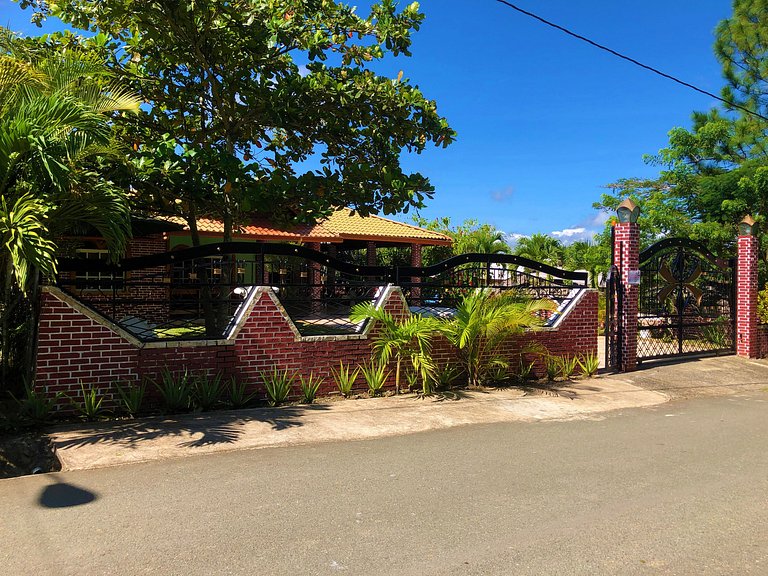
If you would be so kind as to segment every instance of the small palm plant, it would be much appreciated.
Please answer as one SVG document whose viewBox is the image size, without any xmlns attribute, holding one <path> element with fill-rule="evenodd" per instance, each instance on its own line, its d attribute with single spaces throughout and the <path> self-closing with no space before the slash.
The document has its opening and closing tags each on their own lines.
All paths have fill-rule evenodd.
<svg viewBox="0 0 768 576">
<path fill-rule="evenodd" d="M 532 300 L 513 291 L 499 293 L 486 289 L 474 291 L 465 296 L 458 305 L 454 318 L 443 326 L 443 334 L 458 349 L 460 361 L 465 372 L 470 386 L 478 387 L 484 383 L 495 366 L 504 361 L 501 355 L 501 347 L 510 337 L 520 334 L 527 329 L 540 327 L 543 322 L 537 313 L 554 309 L 554 303 L 546 300 Z"/>
<path fill-rule="evenodd" d="M 379 363 L 384 365 L 394 358 L 396 363 L 395 374 L 395 385 L 396 393 L 400 393 L 401 368 L 404 360 L 409 360 L 415 372 L 419 374 L 425 388 L 423 393 L 428 393 L 434 366 L 430 355 L 432 336 L 440 330 L 441 324 L 437 319 L 418 315 L 409 315 L 404 318 L 395 318 L 391 313 L 370 303 L 361 303 L 352 308 L 350 319 L 356 323 L 369 319 L 377 322 L 378 331 L 373 338 L 373 350 Z"/>
</svg>

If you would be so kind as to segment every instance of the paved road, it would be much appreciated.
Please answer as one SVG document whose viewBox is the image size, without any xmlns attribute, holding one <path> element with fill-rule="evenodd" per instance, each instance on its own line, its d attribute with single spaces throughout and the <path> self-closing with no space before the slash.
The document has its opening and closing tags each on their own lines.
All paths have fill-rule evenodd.
<svg viewBox="0 0 768 576">
<path fill-rule="evenodd" d="M 0 571 L 4 574 L 362 574 L 477 575 L 504 574 L 768 574 L 768 392 L 672 402 L 658 407 L 629 410 L 592 421 L 487 424 L 374 440 L 235 452 L 110 468 L 0 481 Z"/>
</svg>

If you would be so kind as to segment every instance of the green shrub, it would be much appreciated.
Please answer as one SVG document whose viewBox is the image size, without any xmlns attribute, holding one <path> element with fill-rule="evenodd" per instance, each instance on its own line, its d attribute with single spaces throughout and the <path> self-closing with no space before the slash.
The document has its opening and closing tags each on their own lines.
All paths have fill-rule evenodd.
<svg viewBox="0 0 768 576">
<path fill-rule="evenodd" d="M 227 387 L 228 395 L 228 404 L 235 409 L 243 408 L 255 400 L 257 393 L 254 391 L 248 393 L 248 384 L 245 382 L 239 382 L 233 377 L 232 377 Z"/>
<path fill-rule="evenodd" d="M 757 313 L 759 322 L 764 324 L 768 324 L 768 284 L 766 284 L 762 290 L 758 292 L 757 307 Z"/>
<path fill-rule="evenodd" d="M 146 384 L 142 383 L 139 385 L 130 385 L 127 389 L 122 387 L 117 382 L 116 387 L 124 409 L 129 416 L 134 417 L 140 412 L 144 399 L 146 391 Z"/>
<path fill-rule="evenodd" d="M 560 366 L 560 373 L 563 378 L 569 381 L 573 376 L 576 370 L 578 363 L 578 357 L 574 356 L 564 356 L 559 358 Z"/>
<path fill-rule="evenodd" d="M 360 369 L 368 386 L 369 394 L 374 397 L 378 395 L 385 384 L 389 374 L 386 370 L 386 364 L 378 364 L 371 362 L 370 364 L 362 366 Z"/>
<path fill-rule="evenodd" d="M 562 371 L 562 363 L 560 357 L 551 355 L 546 357 L 545 364 L 546 373 L 548 381 L 553 382 L 561 375 Z"/>
<path fill-rule="evenodd" d="M 414 370 L 410 370 L 406 372 L 406 380 L 409 393 L 418 387 L 419 374 Z"/>
<path fill-rule="evenodd" d="M 434 373 L 434 381 L 436 388 L 442 390 L 449 389 L 455 380 L 458 378 L 462 371 L 460 367 L 454 364 L 448 364 L 436 369 Z"/>
<path fill-rule="evenodd" d="M 44 393 L 39 393 L 33 389 L 30 385 L 26 385 L 24 396 L 18 398 L 11 393 L 11 396 L 18 407 L 18 414 L 20 418 L 34 424 L 40 424 L 48 422 L 51 418 L 58 399 L 62 397 L 62 393 L 58 392 L 51 399 Z"/>
<path fill-rule="evenodd" d="M 331 370 L 333 378 L 342 396 L 347 397 L 349 396 L 356 380 L 359 375 L 360 371 L 359 367 L 352 372 L 349 366 L 344 366 L 343 362 L 340 363 L 338 372 L 334 369 Z"/>
<path fill-rule="evenodd" d="M 711 344 L 717 349 L 727 349 L 730 343 L 730 339 L 727 327 L 727 319 L 723 315 L 714 320 L 712 324 L 703 328 L 702 332 L 702 336 L 707 342 Z"/>
<path fill-rule="evenodd" d="M 167 413 L 176 413 L 185 412 L 190 409 L 191 401 L 191 393 L 190 376 L 187 370 L 178 375 L 174 375 L 168 368 L 164 368 L 161 374 L 161 379 L 160 383 L 152 381 L 160 393 L 162 399 L 163 411 Z"/>
<path fill-rule="evenodd" d="M 206 372 L 197 376 L 193 379 L 192 390 L 192 400 L 196 407 L 203 411 L 207 411 L 216 407 L 219 403 L 224 390 L 222 384 L 222 376 L 220 372 L 211 378 Z"/>
<path fill-rule="evenodd" d="M 534 365 L 536 361 L 526 362 L 522 356 L 521 356 L 519 360 L 518 368 L 516 376 L 522 382 L 527 380 L 531 378 Z"/>
<path fill-rule="evenodd" d="M 104 397 L 97 388 L 91 387 L 86 391 L 82 381 L 80 384 L 82 397 L 82 401 L 78 401 L 68 397 L 70 403 L 85 421 L 95 421 L 103 417 L 106 412 L 103 407 L 103 403 Z"/>
<path fill-rule="evenodd" d="M 599 358 L 597 354 L 593 353 L 588 354 L 583 356 L 579 359 L 578 363 L 584 376 L 590 378 L 594 376 L 597 372 L 599 368 Z"/>
<path fill-rule="evenodd" d="M 308 404 L 312 404 L 316 397 L 319 387 L 324 383 L 324 379 L 320 378 L 315 379 L 314 374 L 310 374 L 310 376 L 306 379 L 302 376 L 299 377 L 302 394 L 304 403 Z"/>
<path fill-rule="evenodd" d="M 604 292 L 600 292 L 598 298 L 598 335 L 601 336 L 605 334 L 606 322 L 607 315 L 606 308 L 606 297 Z"/>
<path fill-rule="evenodd" d="M 502 386 L 509 381 L 509 364 L 502 359 L 498 358 L 490 361 L 489 366 L 486 372 L 486 383 L 495 386 Z"/>
<path fill-rule="evenodd" d="M 279 371 L 274 368 L 272 372 L 262 374 L 270 405 L 277 406 L 286 400 L 290 393 L 296 375 L 290 375 L 287 370 Z"/>
</svg>

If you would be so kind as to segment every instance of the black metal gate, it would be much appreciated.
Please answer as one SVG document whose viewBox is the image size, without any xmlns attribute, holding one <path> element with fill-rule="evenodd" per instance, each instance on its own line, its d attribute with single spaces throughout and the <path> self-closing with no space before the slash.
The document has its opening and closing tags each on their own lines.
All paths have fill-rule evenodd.
<svg viewBox="0 0 768 576">
<path fill-rule="evenodd" d="M 604 328 L 605 342 L 605 367 L 609 370 L 620 370 L 622 365 L 621 346 L 622 334 L 621 330 L 622 322 L 623 294 L 618 267 L 614 265 L 610 267 L 606 279 L 606 311 Z"/>
<path fill-rule="evenodd" d="M 735 326 L 734 261 L 719 260 L 701 244 L 685 238 L 670 238 L 658 242 L 640 254 L 640 270 L 637 361 L 691 355 L 733 353 L 735 349 Z"/>
</svg>

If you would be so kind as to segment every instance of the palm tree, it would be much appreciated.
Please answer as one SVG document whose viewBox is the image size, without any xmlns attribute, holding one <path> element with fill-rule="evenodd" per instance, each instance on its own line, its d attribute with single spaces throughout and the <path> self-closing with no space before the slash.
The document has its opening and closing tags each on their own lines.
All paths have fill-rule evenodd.
<svg viewBox="0 0 768 576">
<path fill-rule="evenodd" d="M 28 293 L 35 299 L 39 272 L 51 274 L 56 270 L 56 238 L 86 224 L 99 232 L 114 255 L 122 253 L 130 233 L 130 213 L 126 193 L 103 176 L 104 164 L 126 157 L 113 142 L 110 117 L 114 112 L 138 110 L 139 100 L 106 74 L 103 64 L 74 53 L 41 57 L 25 50 L 5 29 L 0 29 L 0 269 L 4 274 L 0 315 L 3 347 L 0 352 L 5 376 L 9 355 L 8 344 L 9 320 Z M 36 319 L 34 312 L 26 324 L 33 326 Z"/>
<path fill-rule="evenodd" d="M 597 244 L 592 242 L 582 241 L 576 241 L 567 247 L 565 251 L 565 259 L 567 266 L 571 269 L 581 269 L 585 270 L 589 273 L 590 283 L 591 288 L 598 288 L 598 278 L 600 273 L 608 270 L 610 258 L 608 250 Z"/>
<path fill-rule="evenodd" d="M 508 361 L 500 356 L 500 348 L 510 337 L 523 333 L 526 329 L 540 327 L 543 322 L 538 312 L 554 309 L 553 302 L 544 300 L 533 300 L 511 291 L 499 293 L 486 289 L 475 291 L 464 297 L 460 303 L 452 320 L 444 325 L 442 332 L 459 351 L 460 358 L 471 386 L 478 386 L 485 382 L 489 371 L 495 366 L 508 366 Z"/>
<path fill-rule="evenodd" d="M 536 233 L 529 237 L 520 238 L 516 246 L 515 254 L 524 257 L 534 261 L 558 267 L 562 266 L 564 253 L 564 249 L 562 243 L 556 239 L 544 234 Z"/>
<path fill-rule="evenodd" d="M 370 319 L 376 323 L 377 332 L 373 338 L 373 349 L 380 363 L 387 363 L 394 357 L 396 363 L 395 378 L 396 394 L 400 392 L 400 378 L 402 361 L 406 359 L 410 360 L 412 367 L 421 376 L 424 395 L 431 392 L 431 381 L 434 371 L 434 366 L 430 357 L 432 336 L 441 328 L 441 322 L 435 318 L 412 314 L 402 319 L 394 317 L 391 313 L 370 303 L 359 303 L 352 308 L 350 318 L 352 322 L 361 322 Z"/>
<path fill-rule="evenodd" d="M 511 251 L 509 246 L 504 239 L 504 233 L 489 225 L 485 224 L 472 231 L 472 232 L 457 239 L 456 254 L 468 253 L 491 254 L 509 254 Z"/>
</svg>

